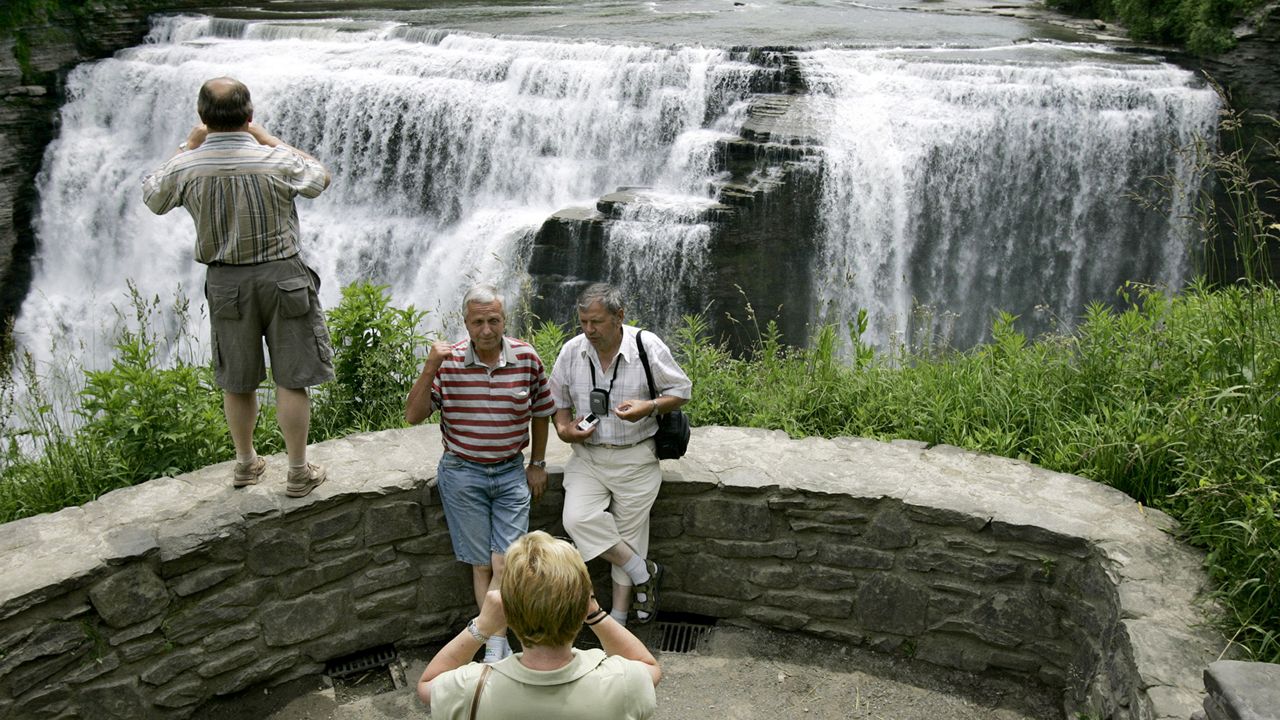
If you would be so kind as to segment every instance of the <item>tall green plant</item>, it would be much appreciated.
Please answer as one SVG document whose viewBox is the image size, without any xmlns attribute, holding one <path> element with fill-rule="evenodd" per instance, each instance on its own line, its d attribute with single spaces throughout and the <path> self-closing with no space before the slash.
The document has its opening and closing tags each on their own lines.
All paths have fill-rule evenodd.
<svg viewBox="0 0 1280 720">
<path fill-rule="evenodd" d="M 336 379 L 317 389 L 311 434 L 317 439 L 358 431 L 400 426 L 403 422 L 404 402 L 420 368 L 417 352 L 428 340 L 420 327 L 427 313 L 410 306 L 403 308 L 393 307 L 387 286 L 359 282 L 343 287 L 340 304 L 326 312 L 334 351 L 333 361 Z"/>
</svg>

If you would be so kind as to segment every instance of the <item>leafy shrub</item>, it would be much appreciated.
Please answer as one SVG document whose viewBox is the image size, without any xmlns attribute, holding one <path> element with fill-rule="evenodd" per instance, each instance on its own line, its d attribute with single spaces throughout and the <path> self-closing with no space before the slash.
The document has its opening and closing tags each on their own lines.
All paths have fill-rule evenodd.
<svg viewBox="0 0 1280 720">
<path fill-rule="evenodd" d="M 321 439 L 367 430 L 402 426 L 405 399 L 421 368 L 417 353 L 427 340 L 419 327 L 426 313 L 411 306 L 403 309 L 393 307 L 386 286 L 359 282 L 343 287 L 341 303 L 326 312 L 334 350 L 335 381 L 317 387 L 312 417 L 312 439 Z"/>
</svg>

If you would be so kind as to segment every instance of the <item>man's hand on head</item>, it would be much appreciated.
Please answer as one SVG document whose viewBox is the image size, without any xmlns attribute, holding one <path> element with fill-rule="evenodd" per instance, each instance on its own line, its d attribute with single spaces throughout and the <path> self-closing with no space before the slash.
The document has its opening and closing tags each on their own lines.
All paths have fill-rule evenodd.
<svg viewBox="0 0 1280 720">
<path fill-rule="evenodd" d="M 247 126 L 247 130 L 254 138 L 258 142 L 263 145 L 270 147 L 275 147 L 283 143 L 280 139 L 272 135 L 259 125 L 251 122 Z"/>
<path fill-rule="evenodd" d="M 208 133 L 208 128 L 203 124 L 196 124 L 188 134 L 185 144 L 187 150 L 191 150 L 200 146 L 206 140 Z"/>
</svg>

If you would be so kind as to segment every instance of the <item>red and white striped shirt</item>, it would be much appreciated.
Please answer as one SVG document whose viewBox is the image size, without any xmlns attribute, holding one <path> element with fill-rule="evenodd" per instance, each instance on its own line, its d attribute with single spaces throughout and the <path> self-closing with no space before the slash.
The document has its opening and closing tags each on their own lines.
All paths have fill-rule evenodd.
<svg viewBox="0 0 1280 720">
<path fill-rule="evenodd" d="M 531 417 L 546 417 L 552 415 L 555 409 L 543 363 L 532 346 L 514 338 L 504 337 L 499 363 L 491 368 L 478 361 L 467 339 L 453 345 L 453 352 L 441 365 L 432 384 L 432 404 L 441 410 L 441 428 L 445 450 L 469 461 L 487 464 L 506 460 L 519 453 L 529 444 L 529 422 Z"/>
</svg>

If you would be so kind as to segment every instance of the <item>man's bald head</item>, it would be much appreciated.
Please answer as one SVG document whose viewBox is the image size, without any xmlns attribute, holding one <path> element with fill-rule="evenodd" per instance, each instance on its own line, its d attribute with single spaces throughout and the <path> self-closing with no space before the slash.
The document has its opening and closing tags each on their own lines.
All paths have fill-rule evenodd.
<svg viewBox="0 0 1280 720">
<path fill-rule="evenodd" d="M 230 77 L 221 77 L 207 80 L 201 87 L 198 98 L 198 115 L 210 132 L 229 132 L 243 129 L 252 119 L 253 107 L 248 88 L 242 83 Z"/>
</svg>

